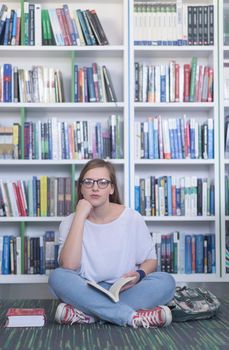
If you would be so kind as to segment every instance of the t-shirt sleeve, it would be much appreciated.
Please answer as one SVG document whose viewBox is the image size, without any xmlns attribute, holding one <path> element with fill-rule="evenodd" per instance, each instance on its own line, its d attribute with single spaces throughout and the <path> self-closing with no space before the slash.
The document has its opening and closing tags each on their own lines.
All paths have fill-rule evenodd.
<svg viewBox="0 0 229 350">
<path fill-rule="evenodd" d="M 137 213 L 137 215 L 136 222 L 137 220 L 136 228 L 137 232 L 136 233 L 136 261 L 137 265 L 141 264 L 144 261 L 150 259 L 156 259 L 156 255 L 155 246 L 153 246 L 152 238 L 151 238 L 147 225 L 146 225 L 144 220 L 140 214 L 138 215 Z"/>
<path fill-rule="evenodd" d="M 63 247 L 65 241 L 67 237 L 70 230 L 74 215 L 72 214 L 64 218 L 59 227 L 59 242 L 58 259 L 58 263 L 60 260 L 60 253 Z"/>
</svg>

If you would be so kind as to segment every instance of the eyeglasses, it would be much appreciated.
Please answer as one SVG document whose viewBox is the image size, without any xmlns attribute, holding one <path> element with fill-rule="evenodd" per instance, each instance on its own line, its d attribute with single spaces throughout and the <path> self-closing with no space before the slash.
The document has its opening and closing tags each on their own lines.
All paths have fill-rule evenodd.
<svg viewBox="0 0 229 350">
<path fill-rule="evenodd" d="M 90 178 L 86 178 L 81 181 L 81 186 L 82 184 L 85 188 L 89 189 L 93 188 L 95 182 L 96 184 L 97 182 L 97 185 L 99 189 L 103 189 L 107 188 L 110 183 L 111 185 L 111 181 L 103 178 L 96 180 Z"/>
</svg>

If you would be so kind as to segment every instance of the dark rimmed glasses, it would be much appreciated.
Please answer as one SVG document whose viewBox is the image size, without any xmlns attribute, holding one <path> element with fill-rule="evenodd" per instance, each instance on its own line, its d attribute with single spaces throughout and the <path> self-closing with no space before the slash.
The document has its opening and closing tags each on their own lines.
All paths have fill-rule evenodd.
<svg viewBox="0 0 229 350">
<path fill-rule="evenodd" d="M 110 183 L 111 185 L 111 181 L 103 178 L 95 180 L 90 178 L 86 178 L 81 181 L 81 185 L 88 189 L 94 188 L 93 187 L 96 182 L 99 189 L 103 189 L 107 188 Z"/>
</svg>

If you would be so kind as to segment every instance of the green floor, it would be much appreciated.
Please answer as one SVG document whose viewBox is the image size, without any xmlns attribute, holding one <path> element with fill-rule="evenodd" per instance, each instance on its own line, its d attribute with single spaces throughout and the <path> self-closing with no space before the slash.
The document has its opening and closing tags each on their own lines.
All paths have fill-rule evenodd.
<svg viewBox="0 0 229 350">
<path fill-rule="evenodd" d="M 187 323 L 172 323 L 172 325 L 163 329 L 133 329 L 129 327 L 120 327 L 109 324 L 99 325 L 98 324 L 65 326 L 58 325 L 53 322 L 56 307 L 58 304 L 58 300 L 2 300 L 0 308 L 0 350 L 47 350 L 52 349 L 71 350 L 75 349 L 80 350 L 106 349 L 113 350 L 124 350 L 175 349 L 209 349 L 229 349 L 229 299 L 221 300 L 222 304 L 221 310 L 216 318 L 210 320 L 186 322 Z M 48 321 L 45 327 L 39 328 L 4 328 L 5 316 L 6 312 L 9 307 L 44 307 L 46 311 Z"/>
</svg>

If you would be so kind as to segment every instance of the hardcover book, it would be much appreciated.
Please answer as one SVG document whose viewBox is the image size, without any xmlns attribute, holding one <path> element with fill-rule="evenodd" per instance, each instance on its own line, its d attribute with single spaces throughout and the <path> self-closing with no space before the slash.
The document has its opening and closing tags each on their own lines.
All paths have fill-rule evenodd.
<svg viewBox="0 0 229 350">
<path fill-rule="evenodd" d="M 6 315 L 7 319 L 6 322 L 5 327 L 40 327 L 44 325 L 46 321 L 45 310 L 42 308 L 9 308 Z"/>
</svg>

